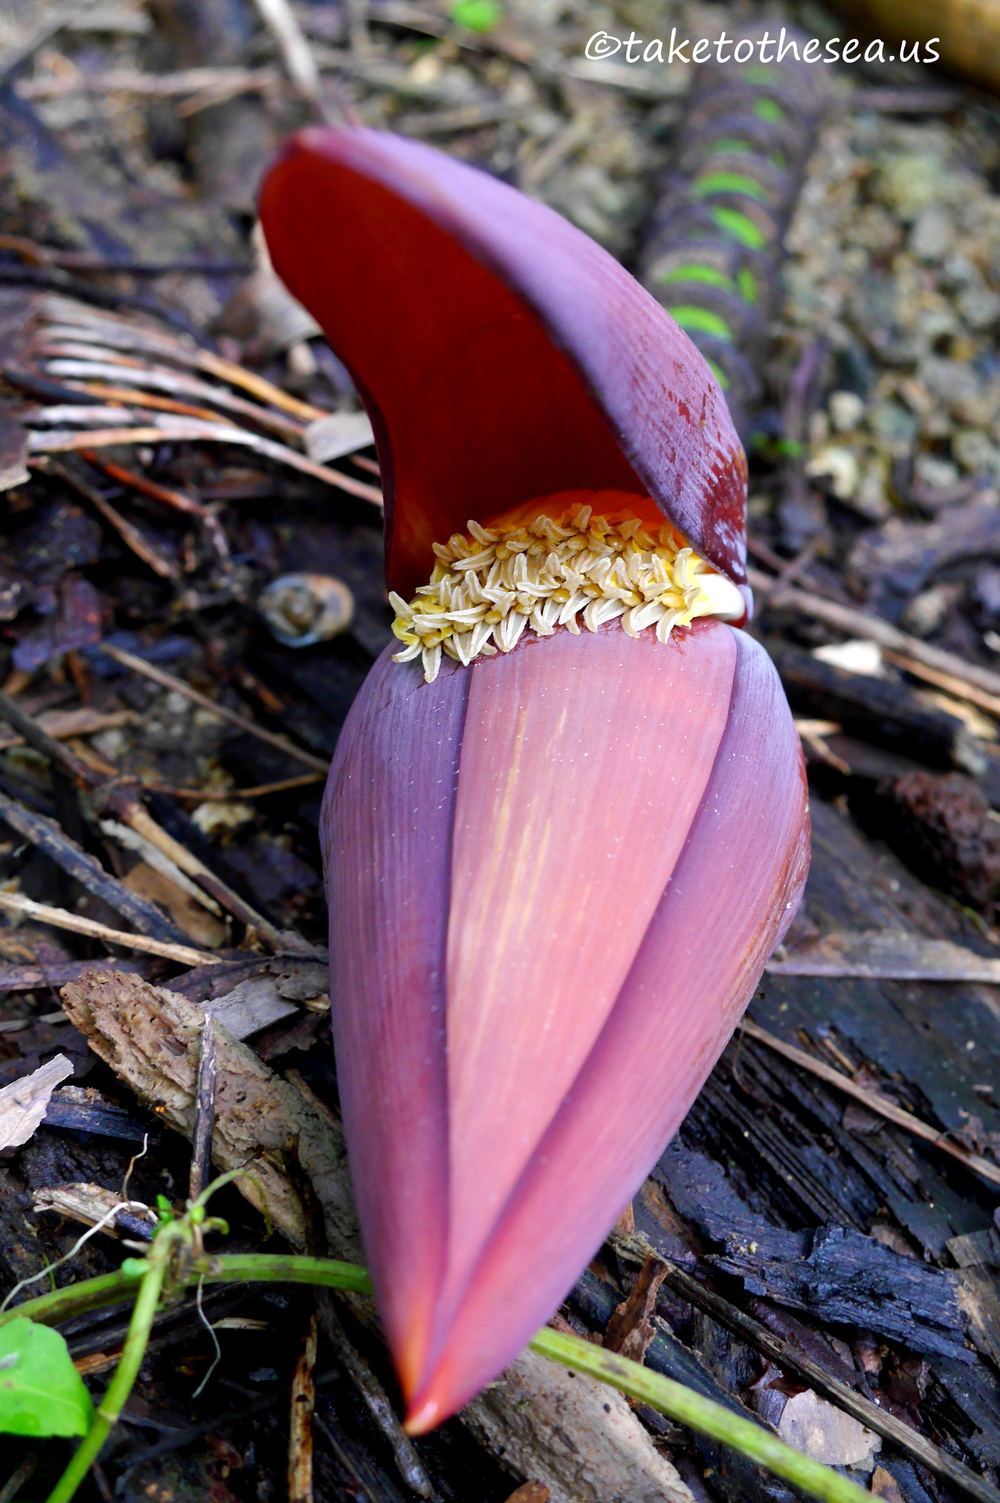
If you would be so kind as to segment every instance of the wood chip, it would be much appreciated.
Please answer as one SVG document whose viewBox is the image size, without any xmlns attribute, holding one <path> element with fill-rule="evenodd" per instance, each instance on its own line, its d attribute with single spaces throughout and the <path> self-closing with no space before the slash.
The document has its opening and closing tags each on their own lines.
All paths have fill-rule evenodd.
<svg viewBox="0 0 1000 1503">
<path fill-rule="evenodd" d="M 296 1003 L 281 996 L 277 982 L 273 976 L 259 976 L 243 981 L 231 991 L 210 1004 L 211 1013 L 217 1024 L 228 1031 L 235 1039 L 242 1040 L 280 1021 L 298 1015 L 300 1009 Z"/>
<path fill-rule="evenodd" d="M 530 1351 L 523 1352 L 503 1375 L 462 1411 L 462 1419 L 477 1438 L 496 1454 L 504 1465 L 548 1489 L 550 1503 L 608 1503 L 612 1499 L 628 1499 L 630 1503 L 694 1503 L 694 1497 L 669 1460 L 659 1452 L 621 1394 L 589 1376 L 574 1373 Z"/>
<path fill-rule="evenodd" d="M 881 1448 L 881 1439 L 857 1420 L 808 1389 L 787 1399 L 777 1427 L 779 1436 L 789 1445 L 816 1460 L 832 1466 L 870 1465 L 873 1455 Z"/>
<path fill-rule="evenodd" d="M 58 1055 L 27 1076 L 20 1078 L 0 1091 L 0 1150 L 15 1147 L 28 1141 L 42 1121 L 53 1091 L 60 1083 L 73 1073 L 73 1064 L 65 1055 Z"/>
<path fill-rule="evenodd" d="M 643 1264 L 633 1287 L 625 1301 L 618 1305 L 608 1324 L 604 1338 L 603 1346 L 641 1364 L 655 1333 L 654 1319 L 658 1291 L 667 1271 L 667 1265 L 654 1255 L 649 1255 Z"/>
</svg>

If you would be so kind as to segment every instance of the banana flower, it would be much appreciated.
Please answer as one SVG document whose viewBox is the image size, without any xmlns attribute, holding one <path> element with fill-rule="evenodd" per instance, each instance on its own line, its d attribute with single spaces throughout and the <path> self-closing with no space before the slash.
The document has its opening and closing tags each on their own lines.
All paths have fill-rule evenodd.
<svg viewBox="0 0 1000 1503">
<path fill-rule="evenodd" d="M 431 1429 L 496 1376 L 551 1314 L 669 1140 L 721 1052 L 799 901 L 809 852 L 800 743 L 771 660 L 745 631 L 745 461 L 714 375 L 679 327 L 612 257 L 553 212 L 497 180 L 422 145 L 365 129 L 312 129 L 294 137 L 262 186 L 261 217 L 274 267 L 350 369 L 374 425 L 386 498 L 387 571 L 398 642 L 377 661 L 347 719 L 330 774 L 322 826 L 329 903 L 333 1017 L 341 1102 L 366 1253 L 413 1434 Z"/>
</svg>

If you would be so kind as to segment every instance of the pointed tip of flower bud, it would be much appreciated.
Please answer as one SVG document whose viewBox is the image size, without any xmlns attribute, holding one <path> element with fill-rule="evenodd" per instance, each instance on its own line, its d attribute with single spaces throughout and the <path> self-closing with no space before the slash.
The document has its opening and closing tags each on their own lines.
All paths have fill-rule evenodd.
<svg viewBox="0 0 1000 1503">
<path fill-rule="evenodd" d="M 406 1434 L 416 1438 L 425 1434 L 436 1428 L 453 1410 L 448 1409 L 447 1405 L 443 1405 L 433 1396 L 418 1398 L 412 1406 L 408 1407 L 403 1427 Z"/>
</svg>

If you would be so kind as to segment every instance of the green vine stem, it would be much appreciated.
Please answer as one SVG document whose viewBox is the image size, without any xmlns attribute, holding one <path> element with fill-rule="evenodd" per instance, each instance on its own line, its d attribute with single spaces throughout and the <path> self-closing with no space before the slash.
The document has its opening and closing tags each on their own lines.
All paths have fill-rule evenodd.
<svg viewBox="0 0 1000 1503">
<path fill-rule="evenodd" d="M 109 1307 L 133 1298 L 136 1292 L 138 1279 L 120 1271 L 112 1274 L 96 1277 L 67 1286 L 9 1307 L 0 1314 L 0 1328 L 11 1321 L 23 1316 L 45 1325 L 55 1325 L 80 1315 Z"/>
<path fill-rule="evenodd" d="M 823 1503 L 861 1503 L 870 1496 L 842 1475 L 792 1449 L 767 1430 L 677 1382 L 578 1337 L 544 1327 L 529 1344 L 536 1353 L 606 1383 L 695 1430 L 729 1446 Z M 80 1445 L 47 1503 L 69 1503 L 120 1413 L 137 1376 L 178 1238 L 168 1232 L 157 1237 L 144 1264 L 130 1259 L 123 1271 L 29 1300 L 0 1315 L 0 1325 L 22 1315 L 46 1324 L 121 1302 L 139 1289 L 122 1357 L 98 1410 L 94 1425 Z M 235 1254 L 197 1258 L 173 1275 L 182 1283 L 275 1282 L 320 1285 L 360 1293 L 372 1292 L 368 1272 L 358 1265 L 293 1255 Z"/>
<path fill-rule="evenodd" d="M 185 1281 L 192 1285 L 202 1278 L 206 1284 L 237 1282 L 275 1282 L 320 1285 L 363 1294 L 372 1293 L 370 1278 L 361 1266 L 331 1260 L 292 1255 L 235 1254 L 206 1257 L 193 1266 Z M 0 1327 L 22 1315 L 40 1324 L 55 1325 L 80 1315 L 128 1301 L 134 1297 L 139 1282 L 145 1275 L 146 1259 L 128 1260 L 119 1272 L 90 1279 L 23 1302 L 0 1313 Z"/>
<path fill-rule="evenodd" d="M 155 1240 L 147 1259 L 147 1269 L 141 1281 L 122 1354 L 90 1428 L 49 1496 L 48 1503 L 69 1503 L 92 1464 L 97 1458 L 106 1438 L 117 1421 L 135 1383 L 148 1342 L 167 1272 L 167 1261 L 173 1250 L 170 1239 L 162 1236 L 159 1247 Z"/>
<path fill-rule="evenodd" d="M 789 1447 L 768 1430 L 706 1398 L 686 1386 L 583 1339 L 547 1327 L 538 1332 L 529 1344 L 533 1351 L 578 1372 L 597 1378 L 698 1432 L 722 1442 L 824 1503 L 860 1503 L 861 1498 L 870 1501 L 870 1494 L 834 1470 Z"/>
</svg>

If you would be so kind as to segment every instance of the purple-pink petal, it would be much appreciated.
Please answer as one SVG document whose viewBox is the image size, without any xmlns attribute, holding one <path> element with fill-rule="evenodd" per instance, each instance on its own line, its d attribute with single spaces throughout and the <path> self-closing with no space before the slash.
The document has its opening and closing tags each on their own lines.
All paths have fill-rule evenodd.
<svg viewBox="0 0 1000 1503">
<path fill-rule="evenodd" d="M 464 1285 L 495 1220 L 607 1021 L 697 813 L 727 721 L 736 661 L 736 637 L 714 623 L 702 622 L 663 645 L 649 632 L 634 640 L 616 625 L 597 632 L 524 641 L 515 652 L 473 664 L 459 769 L 447 945 L 448 1106 L 451 1153 L 449 1257 L 442 1309 Z"/>
<path fill-rule="evenodd" d="M 388 649 L 376 663 L 353 705 L 341 735 L 326 791 L 321 829 L 330 913 L 331 998 L 340 1098 L 363 1237 L 383 1323 L 404 1384 L 416 1384 L 424 1364 L 444 1268 L 447 1232 L 448 1156 L 445 1063 L 445 956 L 455 798 L 469 675 L 448 664 L 433 685 L 424 684 L 418 671 L 393 664 Z"/>
<path fill-rule="evenodd" d="M 680 1123 L 735 1025 L 800 898 L 808 862 L 808 831 L 801 749 L 777 676 L 764 651 L 745 634 L 715 625 L 736 641 L 738 660 L 729 720 L 709 783 L 686 845 L 606 1025 L 492 1233 L 449 1328 L 435 1368 L 412 1403 L 415 1428 L 422 1429 L 459 1407 L 509 1362 L 558 1303 Z"/>
</svg>

